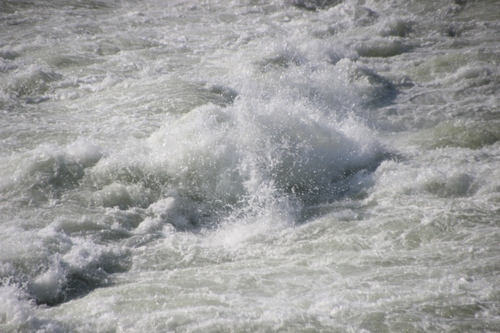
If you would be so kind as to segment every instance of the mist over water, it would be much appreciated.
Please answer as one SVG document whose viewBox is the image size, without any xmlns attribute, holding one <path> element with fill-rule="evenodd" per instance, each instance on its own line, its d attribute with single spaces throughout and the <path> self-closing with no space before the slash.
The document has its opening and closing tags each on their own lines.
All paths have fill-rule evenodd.
<svg viewBox="0 0 500 333">
<path fill-rule="evenodd" d="M 0 2 L 0 332 L 500 332 L 500 55 L 500 3 L 494 1 L 259 0 L 255 1 L 32 1 Z"/>
</svg>

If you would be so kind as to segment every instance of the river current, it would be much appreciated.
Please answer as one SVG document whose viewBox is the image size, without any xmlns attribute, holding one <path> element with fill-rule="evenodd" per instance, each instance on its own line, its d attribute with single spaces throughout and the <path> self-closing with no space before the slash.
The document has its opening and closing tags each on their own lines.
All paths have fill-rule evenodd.
<svg viewBox="0 0 500 333">
<path fill-rule="evenodd" d="M 233 0 L 1 0 L 0 9 L 0 332 L 500 332 L 500 2 L 493 0 Z"/>
</svg>

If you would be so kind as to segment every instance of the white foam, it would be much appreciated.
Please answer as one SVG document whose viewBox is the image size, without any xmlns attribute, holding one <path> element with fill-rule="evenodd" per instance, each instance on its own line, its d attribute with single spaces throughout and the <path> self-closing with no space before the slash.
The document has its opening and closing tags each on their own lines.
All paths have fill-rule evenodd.
<svg viewBox="0 0 500 333">
<path fill-rule="evenodd" d="M 0 118 L 1 159 L 0 164 L 0 332 L 182 331 L 480 331 L 497 330 L 498 212 L 500 187 L 498 111 L 498 29 L 493 2 L 456 1 L 451 6 L 440 1 L 387 2 L 349 0 L 310 12 L 282 0 L 231 2 L 225 1 L 81 2 L 76 5 L 65 0 L 37 7 L 10 1 L 0 23 Z"/>
<path fill-rule="evenodd" d="M 67 278 L 65 270 L 59 265 L 54 265 L 48 270 L 42 274 L 33 279 L 30 283 L 28 287 L 30 294 L 34 296 L 37 301 L 41 303 L 50 303 L 57 302 L 58 298 L 60 297 L 64 287 L 67 283 Z"/>
<path fill-rule="evenodd" d="M 89 141 L 82 138 L 70 144 L 66 149 L 69 155 L 74 157 L 85 167 L 91 166 L 97 163 L 103 156 L 103 151 L 101 147 Z"/>
<path fill-rule="evenodd" d="M 25 296 L 18 289 L 13 286 L 8 286 L 2 285 L 0 288 L 0 298 L 3 300 L 0 303 L 0 327 L 6 331 L 4 332 L 14 332 L 19 329 L 20 326 L 25 325 L 29 327 L 33 320 L 33 308 L 29 301 L 19 299 Z"/>
</svg>

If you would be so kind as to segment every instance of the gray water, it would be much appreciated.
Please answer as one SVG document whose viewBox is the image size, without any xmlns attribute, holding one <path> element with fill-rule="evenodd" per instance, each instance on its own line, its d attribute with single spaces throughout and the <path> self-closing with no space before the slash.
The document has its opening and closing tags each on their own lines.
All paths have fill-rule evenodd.
<svg viewBox="0 0 500 333">
<path fill-rule="evenodd" d="M 325 1 L 304 0 L 182 1 L 2 0 L 0 12 L 0 332 L 500 332 L 500 2 L 492 0 L 388 1 L 365 0 Z"/>
</svg>

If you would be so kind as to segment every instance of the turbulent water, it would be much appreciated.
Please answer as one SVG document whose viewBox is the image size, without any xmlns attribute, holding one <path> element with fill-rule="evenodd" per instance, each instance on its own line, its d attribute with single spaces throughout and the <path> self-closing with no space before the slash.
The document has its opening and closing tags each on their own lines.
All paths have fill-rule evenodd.
<svg viewBox="0 0 500 333">
<path fill-rule="evenodd" d="M 1 0 L 0 9 L 0 332 L 500 332 L 500 2 L 493 0 L 233 0 Z"/>
</svg>

